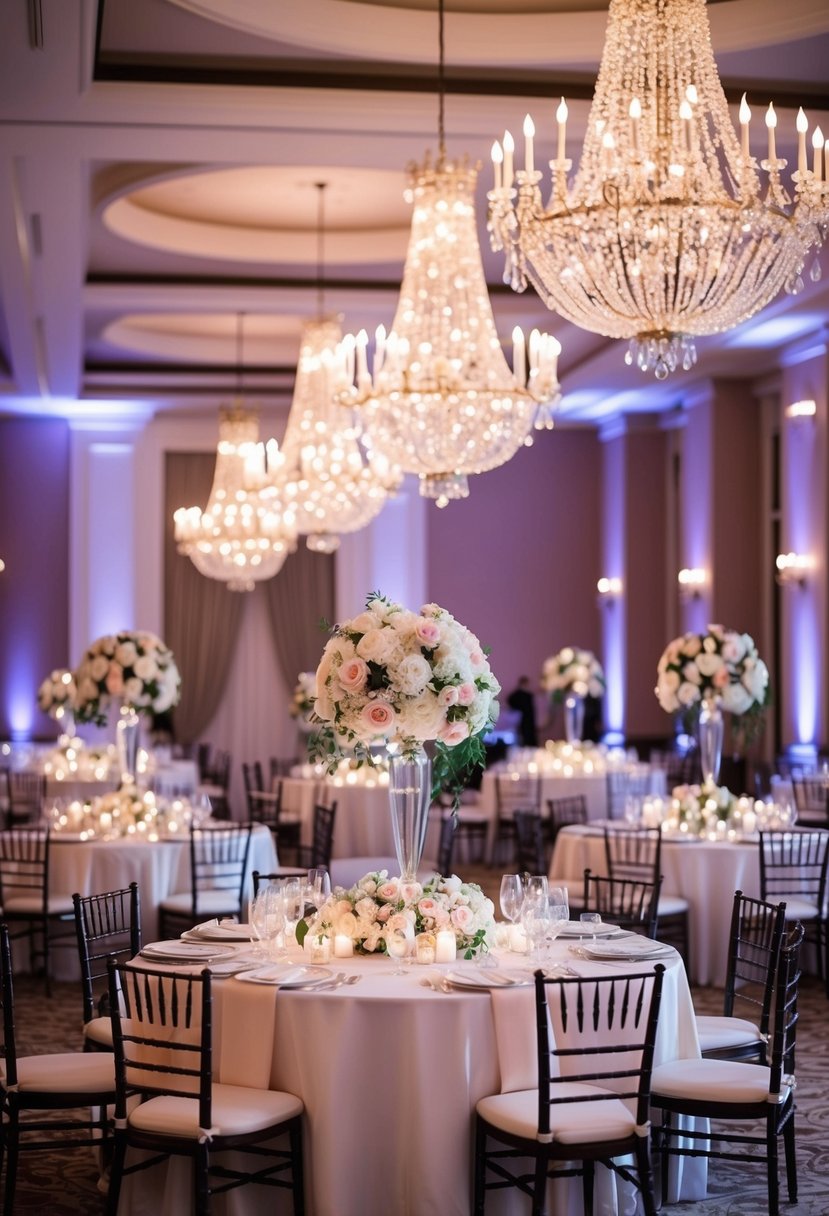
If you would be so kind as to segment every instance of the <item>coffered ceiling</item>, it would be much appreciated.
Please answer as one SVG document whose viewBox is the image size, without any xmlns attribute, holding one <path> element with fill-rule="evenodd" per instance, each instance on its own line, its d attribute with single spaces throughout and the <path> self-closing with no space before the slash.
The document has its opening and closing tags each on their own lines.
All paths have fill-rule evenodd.
<svg viewBox="0 0 829 1216">
<path fill-rule="evenodd" d="M 389 322 L 394 311 L 409 229 L 405 168 L 437 144 L 437 20 L 435 0 L 6 0 L 0 7 L 0 412 L 87 414 L 176 411 L 209 412 L 236 386 L 236 314 L 244 313 L 244 392 L 281 410 L 289 403 L 301 326 L 319 308 L 318 183 L 325 182 L 324 302 L 350 330 Z M 481 162 L 477 224 L 499 332 L 506 342 L 514 324 L 544 327 L 562 340 L 563 415 L 584 422 L 624 409 L 656 409 L 674 405 L 686 377 L 658 386 L 624 365 L 621 346 L 579 330 L 547 311 L 533 291 L 518 296 L 501 284 L 502 259 L 488 250 L 485 214 L 489 148 L 506 126 L 518 133 L 527 109 L 535 115 L 539 162 L 552 156 L 557 98 L 569 98 L 573 141 L 582 136 L 604 36 L 606 5 L 589 0 L 446 0 L 447 151 Z M 829 134 L 829 7 L 821 0 L 722 0 L 709 6 L 714 48 L 729 101 L 747 90 L 757 116 L 772 98 L 779 115 L 778 149 L 792 161 L 797 104 Z M 757 375 L 775 367 L 782 344 L 820 329 L 829 315 L 829 259 L 824 255 L 825 278 L 794 299 L 783 297 L 739 331 L 700 342 L 700 363 L 692 375 Z"/>
</svg>

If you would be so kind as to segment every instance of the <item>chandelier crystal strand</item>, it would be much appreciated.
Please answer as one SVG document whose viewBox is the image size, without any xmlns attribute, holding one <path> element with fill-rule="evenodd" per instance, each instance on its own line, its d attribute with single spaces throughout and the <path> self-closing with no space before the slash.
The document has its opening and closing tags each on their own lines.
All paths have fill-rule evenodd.
<svg viewBox="0 0 829 1216">
<path fill-rule="evenodd" d="M 293 399 L 283 444 L 284 469 L 279 475 L 292 497 L 297 529 L 307 537 L 306 546 L 314 552 L 331 553 L 338 548 L 340 534 L 354 532 L 366 526 L 378 513 L 400 482 L 400 473 L 382 456 L 369 452 L 360 440 L 360 430 L 345 407 L 337 403 L 332 395 L 330 368 L 343 335 L 339 323 L 331 318 L 306 323 L 302 334 Z"/>
<path fill-rule="evenodd" d="M 527 166 L 507 179 L 506 157 L 499 144 L 493 151 L 495 187 L 489 194 L 491 243 L 506 254 L 505 281 L 520 292 L 531 282 L 547 305 L 586 330 L 631 341 L 626 359 L 662 379 L 679 366 L 689 369 L 696 360 L 694 336 L 732 329 L 766 305 L 783 288 L 797 292 L 809 250 L 820 247 L 829 217 L 829 194 L 820 157 L 808 168 L 803 130 L 792 199 L 780 178 L 787 162 L 776 155 L 774 107 L 767 114 L 768 155 L 758 163 L 749 151 L 750 111 L 744 99 L 740 114 L 741 138 L 736 137 L 713 57 L 704 0 L 611 0 L 607 35 L 578 170 L 570 183 L 566 148 L 567 103 L 559 105 L 557 155 L 551 162 L 552 188 L 548 203 L 542 202 L 541 175 L 532 165 L 532 139 L 526 136 Z"/>
<path fill-rule="evenodd" d="M 180 508 L 174 512 L 175 541 L 179 552 L 187 556 L 204 576 L 227 583 L 229 590 L 242 592 L 254 590 L 256 582 L 269 579 L 279 572 L 289 553 L 296 548 L 296 527 L 293 508 L 278 475 L 285 461 L 273 439 L 265 446 L 259 440 L 258 414 L 243 406 L 241 398 L 242 335 L 243 317 L 239 314 L 237 328 L 237 399 L 232 407 L 220 409 L 219 435 L 213 481 L 207 506 L 203 512 L 199 507 Z"/>
<path fill-rule="evenodd" d="M 554 338 L 531 337 L 528 360 L 510 372 L 498 338 L 486 286 L 476 228 L 474 200 L 477 172 L 466 159 L 455 163 L 446 159 L 443 116 L 443 1 L 439 6 L 439 156 L 433 165 L 428 153 L 422 165 L 411 166 L 409 198 L 413 205 L 412 226 L 398 305 L 390 332 L 379 326 L 375 337 L 373 367 L 369 370 L 366 332 L 344 338 L 331 369 L 340 401 L 357 406 L 370 444 L 394 466 L 419 476 L 421 496 L 436 499 L 438 507 L 468 495 L 468 476 L 489 470 L 509 460 L 526 440 L 534 423 L 549 427 L 560 393 L 555 366 L 561 348 Z"/>
</svg>

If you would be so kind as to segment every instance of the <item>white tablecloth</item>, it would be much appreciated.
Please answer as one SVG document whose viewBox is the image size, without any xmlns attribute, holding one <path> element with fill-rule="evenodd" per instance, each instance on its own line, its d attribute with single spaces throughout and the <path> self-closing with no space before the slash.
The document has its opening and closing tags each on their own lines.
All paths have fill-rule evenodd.
<svg viewBox="0 0 829 1216">
<path fill-rule="evenodd" d="M 665 837 L 661 843 L 662 893 L 680 895 L 689 901 L 689 925 L 692 981 L 701 984 L 724 987 L 727 967 L 728 941 L 734 891 L 738 890 L 756 899 L 760 894 L 759 863 L 759 845 L 755 842 L 715 842 L 692 838 L 678 842 Z M 586 867 L 599 874 L 607 874 L 603 834 L 592 828 L 567 827 L 558 833 L 550 870 L 551 876 L 579 876 Z"/>
<path fill-rule="evenodd" d="M 427 969 L 414 966 L 409 975 L 397 976 L 389 959 L 381 957 L 333 961 L 333 969 L 362 974 L 361 983 L 326 992 L 277 990 L 231 978 L 214 982 L 214 1068 L 222 1082 L 293 1091 L 305 1102 L 306 1212 L 315 1216 L 470 1216 L 473 1115 L 477 1100 L 502 1088 L 501 1052 L 511 1088 L 524 1079 L 535 1038 L 532 987 L 510 994 L 510 1007 L 496 1026 L 497 993 L 458 990 L 449 995 L 420 985 Z M 176 1162 L 125 1181 L 119 1216 L 177 1216 L 190 1209 L 188 1164 Z M 682 964 L 676 954 L 668 959 L 657 1049 L 659 1060 L 699 1055 L 690 993 Z M 286 1194 L 252 1187 L 234 1192 L 214 1207 L 217 1216 L 280 1216 L 291 1210 Z M 486 1206 L 490 1216 L 520 1216 L 528 1210 L 525 1196 L 492 1193 Z M 683 1198 L 704 1193 L 705 1167 L 687 1173 Z M 575 1216 L 581 1211 L 581 1183 L 566 1185 L 566 1211 Z M 586 973 L 609 974 L 610 965 L 579 963 Z M 506 956 L 501 966 L 521 965 L 520 956 Z M 630 1210 L 616 1204 L 601 1211 L 611 1214 Z M 519 1049 L 522 1042 L 530 1047 L 529 1058 Z"/>
<path fill-rule="evenodd" d="M 134 881 L 139 884 L 143 941 L 156 940 L 158 933 L 158 903 L 169 895 L 190 890 L 190 865 L 189 840 L 186 834 L 179 840 L 141 841 L 132 836 L 109 841 L 97 840 L 89 841 L 63 840 L 53 834 L 50 850 L 49 884 L 51 892 L 70 896 L 75 893 L 89 895 L 124 888 Z M 271 832 L 266 827 L 256 826 L 252 834 L 248 869 L 267 873 L 276 868 L 276 856 Z M 55 951 L 56 974 L 63 979 L 77 977 L 77 960 L 70 951 Z"/>
</svg>

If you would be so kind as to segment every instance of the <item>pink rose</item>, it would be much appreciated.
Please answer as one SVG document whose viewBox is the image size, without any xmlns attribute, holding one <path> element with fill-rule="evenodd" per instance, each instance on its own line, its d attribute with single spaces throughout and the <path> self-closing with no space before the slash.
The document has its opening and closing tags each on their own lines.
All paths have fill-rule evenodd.
<svg viewBox="0 0 829 1216">
<path fill-rule="evenodd" d="M 429 897 L 425 897 L 419 901 L 417 906 L 419 911 L 423 917 L 430 918 L 435 916 L 438 906 L 433 898 Z"/>
<path fill-rule="evenodd" d="M 482 669 L 485 665 L 485 657 L 480 649 L 475 649 L 469 653 L 469 660 L 473 669 Z"/>
<path fill-rule="evenodd" d="M 446 746 L 451 747 L 455 746 L 464 740 L 469 736 L 469 728 L 466 722 L 460 721 L 445 724 L 438 733 L 438 737 Z"/>
<path fill-rule="evenodd" d="M 440 629 L 436 621 L 429 619 L 424 619 L 420 618 L 415 625 L 415 635 L 420 643 L 428 648 L 434 648 L 438 643 L 440 639 Z"/>
<path fill-rule="evenodd" d="M 391 880 L 378 886 L 376 893 L 376 897 L 386 902 L 398 900 L 399 894 L 399 889 L 397 880 Z"/>
<path fill-rule="evenodd" d="M 460 685 L 457 690 L 458 694 L 458 703 L 463 706 L 470 706 L 475 700 L 477 695 L 477 691 L 474 683 L 467 682 Z"/>
<path fill-rule="evenodd" d="M 387 903 L 380 906 L 377 911 L 376 920 L 381 923 L 385 923 L 391 915 L 393 910 L 392 905 Z"/>
<path fill-rule="evenodd" d="M 474 919 L 474 915 L 468 906 L 463 904 L 457 906 L 451 911 L 450 918 L 455 927 L 465 933 L 470 927 Z"/>
<path fill-rule="evenodd" d="M 357 692 L 364 686 L 368 673 L 368 667 L 365 661 L 358 657 L 354 657 L 342 664 L 337 675 L 343 689 L 348 692 Z"/>
<path fill-rule="evenodd" d="M 447 708 L 458 703 L 458 690 L 456 686 L 449 685 L 443 688 L 438 695 L 438 703 L 443 708 Z"/>
<path fill-rule="evenodd" d="M 108 693 L 113 696 L 118 696 L 122 694 L 124 686 L 123 677 L 123 669 L 118 663 L 111 663 L 106 678 L 106 688 Z"/>
<path fill-rule="evenodd" d="M 394 725 L 396 717 L 395 711 L 386 701 L 372 700 L 365 705 L 361 714 L 361 720 L 370 732 L 376 734 L 383 734 Z"/>
</svg>

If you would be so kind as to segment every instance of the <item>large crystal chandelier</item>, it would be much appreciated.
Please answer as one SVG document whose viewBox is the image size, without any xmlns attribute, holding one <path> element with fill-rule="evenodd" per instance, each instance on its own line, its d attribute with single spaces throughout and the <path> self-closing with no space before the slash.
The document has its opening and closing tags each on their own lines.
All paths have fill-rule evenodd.
<svg viewBox="0 0 829 1216">
<path fill-rule="evenodd" d="M 713 57 L 704 0 L 611 0 L 606 41 L 578 169 L 570 184 L 565 150 L 567 109 L 564 99 L 558 109 L 558 139 L 549 202 L 542 202 L 541 175 L 533 166 L 533 121 L 525 122 L 526 160 L 513 185 L 511 136 L 493 148 L 495 187 L 489 194 L 492 244 L 506 253 L 505 279 L 518 291 L 531 281 L 547 305 L 588 331 L 631 340 L 626 360 L 663 378 L 680 364 L 687 370 L 696 360 L 694 336 L 730 330 L 762 308 L 783 288 L 797 292 L 809 250 L 821 244 L 829 217 L 829 189 L 823 175 L 824 141 L 819 127 L 812 133 L 813 165 L 808 167 L 805 115 L 798 115 L 798 156 L 793 201 L 781 178 L 787 162 L 776 155 L 774 106 L 766 114 L 768 152 L 759 165 L 750 152 L 750 112 L 744 96 L 740 112 L 741 140 L 736 137 Z"/>
<path fill-rule="evenodd" d="M 555 368 L 560 347 L 555 339 L 534 333 L 525 349 L 523 335 L 517 336 L 515 375 L 508 366 L 497 335 L 485 281 L 476 228 L 474 198 L 477 171 L 465 160 L 456 164 L 446 159 L 444 135 L 443 39 L 444 11 L 440 0 L 439 153 L 435 164 L 429 158 L 411 169 L 412 227 L 398 305 L 389 334 L 380 326 L 375 339 L 373 374 L 369 373 L 366 332 L 343 340 L 336 370 L 341 401 L 358 406 L 370 444 L 392 464 L 419 476 L 421 495 L 436 499 L 439 506 L 468 494 L 467 475 L 484 472 L 507 461 L 526 440 L 534 422 L 547 427 L 560 394 Z"/>
<path fill-rule="evenodd" d="M 278 476 L 292 496 L 298 532 L 307 536 L 306 545 L 313 552 L 332 553 L 339 547 L 339 535 L 364 528 L 379 512 L 390 493 L 399 485 L 400 475 L 384 457 L 369 452 L 360 439 L 360 430 L 348 409 L 333 398 L 329 371 L 343 334 L 337 320 L 324 317 L 324 183 L 318 183 L 318 319 L 305 325 L 302 335 L 292 404 L 283 442 L 284 469 Z"/>
<path fill-rule="evenodd" d="M 267 449 L 259 440 L 259 424 L 256 412 L 243 406 L 240 395 L 233 406 L 220 411 L 219 436 L 213 482 L 207 506 L 203 511 L 199 507 L 179 508 L 174 514 L 175 538 L 179 552 L 190 557 L 197 569 L 207 577 L 225 582 L 232 591 L 252 591 L 257 582 L 269 579 L 279 572 L 287 557 L 296 547 L 296 527 L 293 508 L 278 478 L 283 459 L 274 440 L 268 442 Z M 238 342 L 241 350 L 241 321 L 239 317 Z"/>
</svg>

